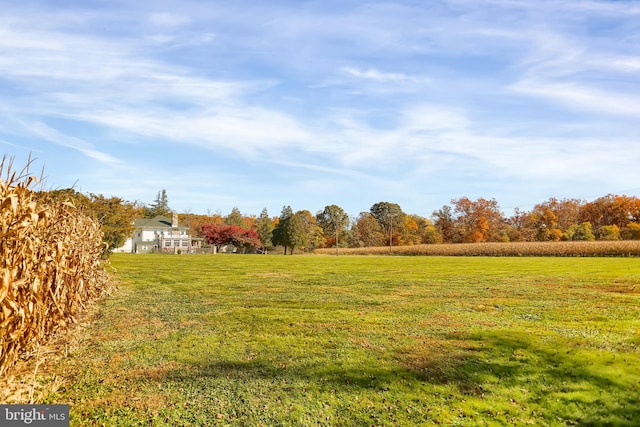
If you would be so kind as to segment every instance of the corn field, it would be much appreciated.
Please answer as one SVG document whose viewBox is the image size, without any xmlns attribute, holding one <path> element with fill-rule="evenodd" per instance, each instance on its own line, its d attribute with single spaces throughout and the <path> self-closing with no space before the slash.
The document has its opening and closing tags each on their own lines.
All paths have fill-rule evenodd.
<svg viewBox="0 0 640 427">
<path fill-rule="evenodd" d="M 5 157 L 0 164 L 0 375 L 4 375 L 20 356 L 43 344 L 57 330 L 76 320 L 75 316 L 93 299 L 100 295 L 108 286 L 108 276 L 100 262 L 103 246 L 100 225 L 85 215 L 68 202 L 55 201 L 48 197 L 46 192 L 38 192 L 31 189 L 38 181 L 34 176 L 28 176 L 28 166 L 20 172 L 13 171 L 12 162 Z"/>
<path fill-rule="evenodd" d="M 595 256 L 640 256 L 640 241 L 635 240 L 631 241 L 582 241 L 548 242 L 475 243 L 447 244 L 427 244 L 410 246 L 384 247 L 340 248 L 339 253 L 345 255 L 396 255 L 419 256 L 423 255 L 440 256 L 580 256 L 584 257 Z M 315 249 L 315 254 L 325 254 L 330 255 L 335 254 L 335 248 Z"/>
</svg>

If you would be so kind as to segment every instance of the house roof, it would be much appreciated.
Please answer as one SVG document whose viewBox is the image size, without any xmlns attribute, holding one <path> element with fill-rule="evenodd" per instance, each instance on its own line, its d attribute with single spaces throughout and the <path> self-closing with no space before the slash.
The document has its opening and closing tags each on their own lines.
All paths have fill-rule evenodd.
<svg viewBox="0 0 640 427">
<path fill-rule="evenodd" d="M 161 215 L 159 215 L 153 218 L 139 218 L 134 220 L 134 228 L 172 228 L 172 223 L 171 219 Z M 186 228 L 184 227 L 178 227 L 181 228 Z"/>
<path fill-rule="evenodd" d="M 137 245 L 141 245 L 152 246 L 156 245 L 158 242 L 155 240 L 146 240 L 148 241 L 144 241 L 136 242 Z"/>
</svg>

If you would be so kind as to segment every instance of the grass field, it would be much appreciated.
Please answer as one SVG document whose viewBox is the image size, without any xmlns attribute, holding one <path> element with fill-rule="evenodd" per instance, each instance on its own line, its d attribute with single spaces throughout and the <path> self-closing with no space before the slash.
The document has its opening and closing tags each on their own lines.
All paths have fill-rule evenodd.
<svg viewBox="0 0 640 427">
<path fill-rule="evenodd" d="M 45 401 L 71 404 L 72 425 L 346 425 L 637 425 L 640 415 L 640 260 L 633 258 L 360 257 L 227 255 L 210 256 L 114 255 L 111 262 L 118 272 L 120 290 L 101 305 L 90 325 L 81 335 L 79 344 L 55 368 L 65 383 Z"/>
</svg>

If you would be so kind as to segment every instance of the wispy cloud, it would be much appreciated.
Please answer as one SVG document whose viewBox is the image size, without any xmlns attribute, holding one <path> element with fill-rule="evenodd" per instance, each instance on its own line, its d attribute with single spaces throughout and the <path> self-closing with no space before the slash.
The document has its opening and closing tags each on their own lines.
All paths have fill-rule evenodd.
<svg viewBox="0 0 640 427">
<path fill-rule="evenodd" d="M 280 1 L 212 4 L 208 2 L 123 2 L 104 8 L 29 0 L 19 6 L 7 5 L 0 19 L 0 139 L 11 142 L 13 136 L 54 156 L 68 149 L 85 157 L 100 188 L 124 185 L 108 178 L 114 165 L 129 177 L 165 164 L 164 173 L 179 183 L 187 168 L 193 176 L 221 173 L 221 179 L 235 180 L 220 170 L 237 169 L 248 175 L 243 184 L 259 180 L 261 192 L 268 192 L 263 176 L 282 176 L 291 191 L 278 187 L 278 194 L 308 195 L 314 180 L 355 197 L 378 188 L 390 196 L 403 191 L 424 193 L 423 184 L 437 182 L 439 192 L 458 192 L 486 184 L 486 192 L 497 191 L 506 182 L 532 182 L 549 189 L 559 182 L 593 182 L 598 175 L 613 183 L 633 170 L 628 149 L 637 145 L 639 105 L 637 72 L 640 68 L 640 38 L 635 21 L 640 10 L 639 2 L 584 1 L 452 0 L 441 2 L 309 2 L 295 6 Z M 229 195 L 223 187 L 207 187 L 221 200 L 231 203 L 233 192 L 250 195 L 250 190 L 229 183 Z M 46 140 L 55 150 L 29 142 Z M 179 167 L 172 164 L 184 152 L 195 154 L 181 158 Z M 261 169 L 262 177 L 251 179 L 253 170 Z M 148 179 L 145 185 L 159 186 L 160 182 Z"/>
<path fill-rule="evenodd" d="M 635 72 L 640 71 L 640 56 L 636 56 L 634 57 L 624 57 L 610 58 L 610 62 L 608 62 L 610 66 L 624 72 L 634 73 Z"/>
<path fill-rule="evenodd" d="M 353 77 L 366 79 L 373 80 L 379 82 L 389 82 L 387 81 L 395 82 L 408 80 L 406 74 L 402 73 L 394 73 L 384 72 L 374 69 L 361 70 L 356 68 L 346 67 L 342 69 L 346 74 Z"/>
<path fill-rule="evenodd" d="M 519 82 L 510 88 L 519 93 L 540 97 L 558 102 L 570 108 L 577 110 L 596 112 L 599 114 L 626 116 L 632 118 L 640 118 L 640 97 L 628 94 L 619 93 L 610 90 L 606 91 L 584 86 L 576 83 L 567 83 L 541 82 L 531 80 Z"/>
<path fill-rule="evenodd" d="M 76 120 L 143 136 L 169 139 L 182 144 L 194 144 L 210 148 L 232 149 L 245 154 L 306 138 L 305 132 L 290 118 L 279 112 L 247 105 L 242 97 L 269 87 L 269 82 L 216 81 L 192 75 L 186 70 L 135 56 L 135 46 L 126 46 L 93 38 L 79 37 L 42 32 L 38 35 L 14 29 L 5 29 L 5 46 L 13 53 L 0 60 L 0 68 L 6 77 L 23 83 L 28 80 L 30 89 L 38 92 L 38 102 L 25 99 L 17 105 L 23 115 L 35 112 L 40 115 Z M 80 141 L 41 124 L 27 127 L 32 131 L 55 142 L 78 150 L 91 157 L 104 161 L 111 160 Z M 76 67 L 75 57 L 83 57 L 82 66 Z"/>
<path fill-rule="evenodd" d="M 40 150 L 36 150 L 27 146 L 27 147 L 14 143 L 3 140 L 0 140 L 0 144 L 2 144 L 6 146 L 14 148 L 19 149 L 30 152 L 38 151 Z"/>
<path fill-rule="evenodd" d="M 33 123 L 24 123 L 23 126 L 33 133 L 43 138 L 60 146 L 76 150 L 87 156 L 100 162 L 110 164 L 119 163 L 118 159 L 108 154 L 97 150 L 90 144 L 85 141 L 75 137 L 67 135 L 40 122 L 35 122 Z"/>
<path fill-rule="evenodd" d="M 165 27 L 176 27 L 184 25 L 190 23 L 191 19 L 185 16 L 173 13 L 161 12 L 154 12 L 149 15 L 148 19 L 152 24 Z"/>
</svg>

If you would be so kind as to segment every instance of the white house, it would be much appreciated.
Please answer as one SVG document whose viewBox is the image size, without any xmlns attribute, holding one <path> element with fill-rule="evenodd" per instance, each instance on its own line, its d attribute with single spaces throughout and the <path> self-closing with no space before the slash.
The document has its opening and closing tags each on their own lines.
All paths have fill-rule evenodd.
<svg viewBox="0 0 640 427">
<path fill-rule="evenodd" d="M 193 239 L 189 236 L 187 227 L 182 227 L 178 225 L 178 213 L 172 213 L 172 219 L 160 215 L 150 219 L 146 218 L 136 219 L 133 224 L 134 228 L 132 237 L 128 238 L 123 246 L 113 251 L 115 252 L 142 253 L 160 252 L 171 253 L 191 253 L 197 248 L 201 246 L 202 239 Z"/>
</svg>

